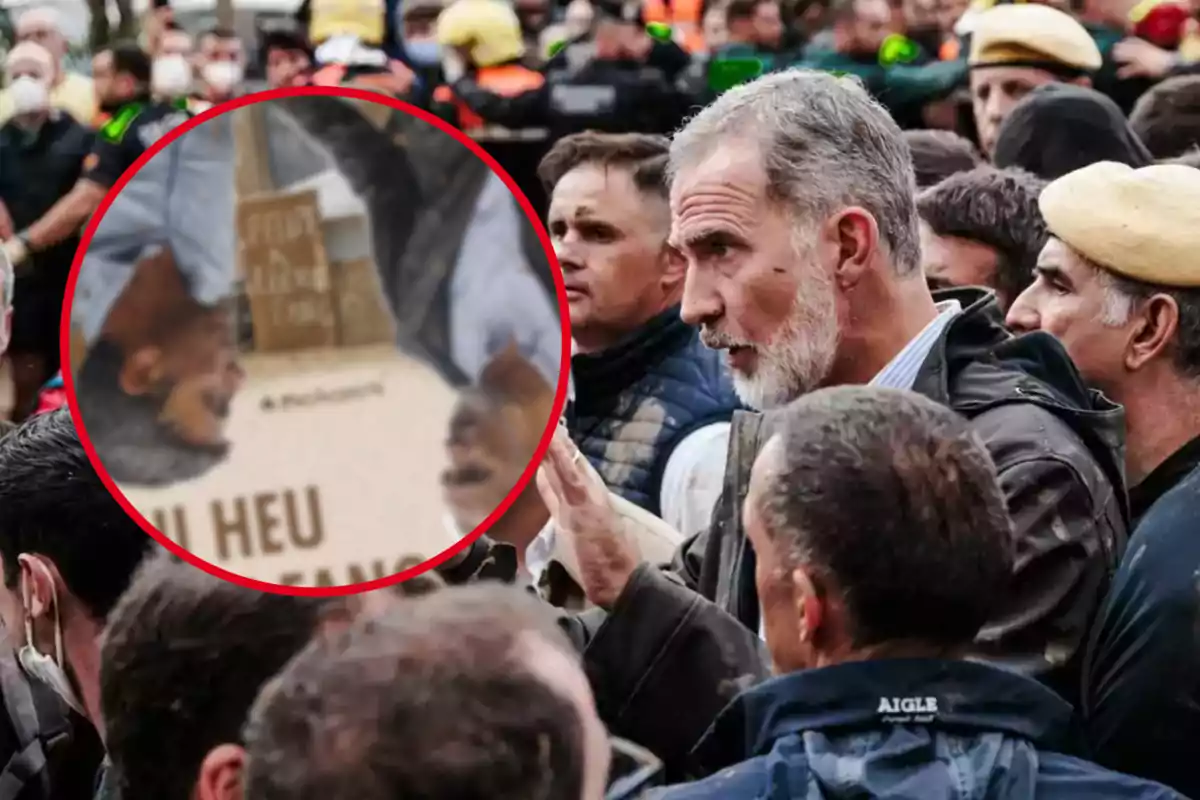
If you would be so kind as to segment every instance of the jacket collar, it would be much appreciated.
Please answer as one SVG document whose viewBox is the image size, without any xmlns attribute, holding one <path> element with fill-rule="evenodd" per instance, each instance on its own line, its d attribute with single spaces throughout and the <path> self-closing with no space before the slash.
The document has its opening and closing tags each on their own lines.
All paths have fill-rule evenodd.
<svg viewBox="0 0 1200 800">
<path fill-rule="evenodd" d="M 597 405 L 603 407 L 611 396 L 618 394 L 629 385 L 645 376 L 647 366 L 660 362 L 695 335 L 695 330 L 680 318 L 680 306 L 676 305 L 661 312 L 620 342 L 598 353 L 574 355 L 571 360 L 572 375 L 576 383 L 577 402 L 583 399 L 588 406 Z M 586 392 L 580 391 L 581 386 L 589 387 Z"/>
<path fill-rule="evenodd" d="M 993 293 L 976 287 L 934 292 L 935 300 L 957 299 L 965 309 L 950 322 L 921 368 L 912 389 L 970 418 L 1000 404 L 1032 403 L 1050 411 L 1077 432 L 1117 489 L 1124 489 L 1125 420 L 1123 408 L 1087 386 L 1060 341 L 1040 330 L 1015 337 L 1005 328 L 1003 314 Z M 1123 490 L 1119 492 L 1125 517 L 1129 518 Z"/>
<path fill-rule="evenodd" d="M 918 724 L 930 727 L 985 732 L 1001 732 L 1032 741 L 1041 748 L 1069 752 L 1076 747 L 1073 708 L 1056 694 L 1031 679 L 991 666 L 972 662 L 917 659 L 900 659 L 856 662 L 799 672 L 772 679 L 739 695 L 720 715 L 692 755 L 710 771 L 769 752 L 778 739 L 810 731 L 874 729 L 891 724 Z"/>
</svg>

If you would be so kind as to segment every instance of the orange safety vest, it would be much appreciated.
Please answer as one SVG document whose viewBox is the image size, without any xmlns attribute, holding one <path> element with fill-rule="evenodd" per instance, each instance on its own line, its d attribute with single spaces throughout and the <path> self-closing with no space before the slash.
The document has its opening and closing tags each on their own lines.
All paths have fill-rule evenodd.
<svg viewBox="0 0 1200 800">
<path fill-rule="evenodd" d="M 511 97 L 540 88 L 545 82 L 545 77 L 540 73 L 517 64 L 510 64 L 500 66 L 479 68 L 476 74 L 476 81 L 479 87 L 495 95 Z M 459 128 L 467 132 L 487 126 L 486 121 L 472 111 L 455 96 L 450 86 L 442 85 L 435 90 L 433 100 L 440 103 L 452 103 L 455 108 Z"/>
<path fill-rule="evenodd" d="M 938 56 L 941 61 L 953 61 L 959 58 L 961 51 L 961 44 L 958 38 L 953 36 L 941 44 Z"/>
<path fill-rule="evenodd" d="M 644 18 L 647 23 L 662 23 L 666 24 L 687 23 L 699 28 L 701 24 L 701 14 L 702 0 L 671 0 L 669 9 L 666 0 L 645 0 L 643 7 Z"/>
</svg>

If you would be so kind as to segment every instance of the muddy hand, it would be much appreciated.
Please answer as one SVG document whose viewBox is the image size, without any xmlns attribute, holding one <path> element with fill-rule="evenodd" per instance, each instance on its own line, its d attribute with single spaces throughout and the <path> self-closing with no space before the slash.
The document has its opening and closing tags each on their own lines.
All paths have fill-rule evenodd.
<svg viewBox="0 0 1200 800">
<path fill-rule="evenodd" d="M 640 562 L 639 549 L 626 532 L 623 521 L 610 503 L 608 490 L 570 439 L 565 429 L 560 427 L 556 432 L 538 474 L 538 487 L 554 521 L 556 531 L 574 551 L 579 567 L 584 590 L 591 602 L 603 608 L 612 608 Z"/>
</svg>

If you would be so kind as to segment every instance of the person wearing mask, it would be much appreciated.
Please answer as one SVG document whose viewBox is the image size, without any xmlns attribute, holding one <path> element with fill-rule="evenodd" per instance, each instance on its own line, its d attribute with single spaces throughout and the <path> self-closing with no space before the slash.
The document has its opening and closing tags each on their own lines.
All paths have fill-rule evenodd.
<svg viewBox="0 0 1200 800">
<path fill-rule="evenodd" d="M 988 158 L 993 156 L 1002 123 L 1020 101 L 1037 87 L 1052 83 L 1071 83 L 1090 87 L 1091 75 L 1102 66 L 1102 57 L 1092 36 L 1070 15 L 1045 5 L 1032 3 L 1000 5 L 980 13 L 973 23 L 968 61 L 970 70 L 969 79 L 975 125 L 981 148 Z"/>
<path fill-rule="evenodd" d="M 581 643 L 600 692 L 599 707 L 616 734 L 629 736 L 669 761 L 682 757 L 736 689 L 768 671 L 758 652 L 761 617 L 753 544 L 746 540 L 740 509 L 753 459 L 773 427 L 772 410 L 819 387 L 864 384 L 916 391 L 966 416 L 992 456 L 1012 519 L 1012 540 L 1021 553 L 1002 599 L 970 647 L 970 655 L 1038 679 L 1072 699 L 1077 697 L 1085 636 L 1124 549 L 1127 515 L 1121 458 L 1122 410 L 1084 386 L 1062 347 L 1050 336 L 1011 337 L 992 293 L 970 288 L 931 296 L 922 268 L 912 160 L 895 120 L 855 82 L 807 70 L 787 70 L 735 88 L 696 115 L 672 140 L 669 165 L 672 218 L 670 256 L 688 265 L 681 318 L 701 328 L 702 342 L 724 350 L 741 400 L 762 413 L 735 412 L 723 477 L 726 488 L 708 529 L 684 544 L 667 570 L 642 561 L 611 513 L 605 488 L 579 468 L 570 438 L 556 434 L 543 464 L 556 536 L 568 537 L 581 562 L 587 596 L 608 615 L 564 620 Z M 685 663 L 692 678 L 685 701 L 675 683 Z M 665 713 L 674 721 L 669 730 L 656 723 Z M 713 448 L 708 459 L 718 464 L 722 450 Z"/>
<path fill-rule="evenodd" d="M 82 175 L 70 190 L 34 222 L 4 242 L 5 253 L 13 264 L 19 266 L 30 256 L 56 246 L 76 233 L 97 208 L 107 192 L 158 138 L 190 117 L 187 111 L 153 99 L 151 90 L 152 66 L 150 57 L 135 44 L 122 44 L 96 54 L 94 78 L 101 109 L 110 118 L 97 133 L 92 150 L 84 159 Z"/>
<path fill-rule="evenodd" d="M 1114 161 L 1134 167 L 1148 166 L 1153 158 L 1113 100 L 1088 87 L 1053 83 L 1038 87 L 1014 106 L 1001 125 L 996 137 L 992 161 L 998 167 L 1023 169 L 1047 181 L 1056 179 L 1079 168 L 1101 161 Z"/>
<path fill-rule="evenodd" d="M 200 84 L 195 111 L 199 112 L 236 97 L 241 93 L 244 76 L 245 60 L 244 48 L 240 38 L 233 30 L 217 27 L 202 33 L 198 40 L 197 62 Z"/>
<path fill-rule="evenodd" d="M 981 166 L 973 170 L 959 173 L 920 193 L 916 199 L 921 221 L 921 248 L 923 269 L 932 290 L 969 286 L 983 286 L 994 290 L 1001 311 L 1007 311 L 1017 297 L 1033 282 L 1038 256 L 1047 238 L 1045 226 L 1038 208 L 1038 197 L 1045 183 L 1034 175 L 1017 170 L 1001 170 L 988 166 Z"/>
<path fill-rule="evenodd" d="M 115 500 L 92 467 L 67 409 L 32 417 L 0 441 L 0 562 L 3 568 L 5 598 L 0 611 L 12 651 L 0 657 L 0 687 L 9 713 L 0 714 L 0 726 L 11 727 L 0 738 L 8 746 L 29 744 L 29 755 L 19 756 L 15 750 L 0 757 L 15 773 L 4 774 L 4 785 L 9 791 L 25 780 L 31 789 L 15 798 L 89 798 L 103 752 L 97 733 L 103 734 L 100 698 L 100 639 L 106 617 L 130 583 L 138 566 L 157 546 Z M 32 784 L 48 782 L 49 792 L 40 795 Z"/>
<path fill-rule="evenodd" d="M 1124 407 L 1127 433 L 1125 462 L 1134 527 L 1125 557 L 1097 619 L 1086 662 L 1082 711 L 1095 756 L 1104 765 L 1165 783 L 1188 796 L 1200 797 L 1200 773 L 1196 772 L 1193 743 L 1200 737 L 1200 644 L 1195 635 L 1200 614 L 1195 579 L 1200 566 L 1200 366 L 1200 271 L 1195 258 L 1200 232 L 1200 170 L 1182 165 L 1152 165 L 1140 169 L 1103 161 L 1068 174 L 1050 184 L 1040 195 L 1040 207 L 1052 237 L 1040 255 L 1037 280 L 1015 301 L 1007 320 L 1017 331 L 1043 330 L 1061 339 L 1085 379 Z"/>
<path fill-rule="evenodd" d="M 413 91 L 412 102 L 421 107 L 429 107 L 435 90 L 443 84 L 441 61 L 441 47 L 437 37 L 437 20 L 444 7 L 442 0 L 407 0 L 401 10 L 403 28 L 402 43 L 405 60 L 415 74 L 416 82 Z"/>
<path fill-rule="evenodd" d="M 0 198 L 16 230 L 24 230 L 45 215 L 79 181 L 94 135 L 72 116 L 51 106 L 50 89 L 56 67 L 51 53 L 39 45 L 25 41 L 10 50 L 5 62 L 5 73 L 14 115 L 0 129 Z M 38 390 L 59 368 L 59 325 L 69 275 L 80 237 L 75 233 L 26 260 L 21 266 L 16 288 L 21 300 L 15 307 L 8 350 L 13 370 L 14 398 L 13 419 L 18 422 L 34 410 Z"/>
<path fill-rule="evenodd" d="M 895 11 L 887 0 L 834 0 L 830 7 L 832 26 L 829 41 L 814 38 L 804 50 L 796 67 L 858 76 L 872 95 L 881 100 L 904 129 L 925 127 L 923 114 L 926 106 L 949 96 L 963 82 L 966 67 L 959 61 L 883 64 L 880 54 L 886 40 L 894 33 Z"/>
<path fill-rule="evenodd" d="M 194 85 L 193 54 L 191 35 L 171 23 L 158 38 L 158 48 L 153 57 L 151 85 L 153 95 L 156 99 L 177 105 L 181 103 L 188 107 Z"/>
<path fill-rule="evenodd" d="M 96 97 L 91 79 L 66 69 L 65 64 L 68 49 L 59 14 L 51 7 L 35 6 L 20 13 L 15 25 L 16 42 L 31 42 L 41 46 L 51 53 L 55 64 L 54 77 L 51 86 L 51 105 L 68 113 L 83 125 L 91 125 L 97 116 Z M 11 95 L 6 91 L 0 93 L 0 122 L 8 119 L 13 113 Z"/>
<path fill-rule="evenodd" d="M 613 754 L 577 655 L 537 601 L 515 588 L 494 584 L 443 589 L 399 604 L 334 635 L 319 636 L 264 688 L 251 712 L 246 732 L 248 762 L 244 796 L 256 800 L 394 800 L 398 797 L 454 798 L 458 800 L 603 800 Z M 347 709 L 372 709 L 372 713 L 347 713 Z"/>
<path fill-rule="evenodd" d="M 762 599 L 765 639 L 777 677 L 738 696 L 696 748 L 697 771 L 708 779 L 650 793 L 653 800 L 743 800 L 766 797 L 802 797 L 816 785 L 820 796 L 1073 800 L 1089 797 L 1184 800 L 1166 787 L 1114 773 L 1082 759 L 1070 703 L 1026 676 L 963 658 L 976 634 L 1004 607 L 1015 560 L 1004 493 L 996 479 L 993 462 L 969 423 L 954 411 L 912 392 L 865 387 L 839 387 L 811 393 L 781 410 L 779 427 L 755 460 L 744 508 L 746 533 L 757 557 L 756 588 Z"/>
</svg>

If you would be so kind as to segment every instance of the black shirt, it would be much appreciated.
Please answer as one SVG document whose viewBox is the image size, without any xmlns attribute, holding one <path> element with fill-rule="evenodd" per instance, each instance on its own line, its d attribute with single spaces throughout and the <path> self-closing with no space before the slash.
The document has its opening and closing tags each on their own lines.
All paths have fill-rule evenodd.
<svg viewBox="0 0 1200 800">
<path fill-rule="evenodd" d="M 94 134 L 64 112 L 53 116 L 35 132 L 27 130 L 10 121 L 0 129 L 0 198 L 8 210 L 16 230 L 23 230 L 38 220 L 70 191 L 81 175 L 85 158 L 93 147 Z M 55 273 L 64 280 L 70 268 L 79 237 L 74 236 L 59 244 L 31 257 L 38 268 L 30 273 L 31 277 Z"/>
<path fill-rule="evenodd" d="M 1176 451 L 1151 472 L 1143 481 L 1129 490 L 1131 515 L 1135 525 L 1158 499 L 1173 488 L 1200 465 L 1200 437 L 1196 437 Z"/>
<path fill-rule="evenodd" d="M 138 101 L 122 106 L 97 133 L 95 146 L 86 160 L 83 177 L 108 189 L 113 187 L 126 171 L 161 137 L 193 116 L 188 110 L 177 105 L 150 101 Z"/>
</svg>

